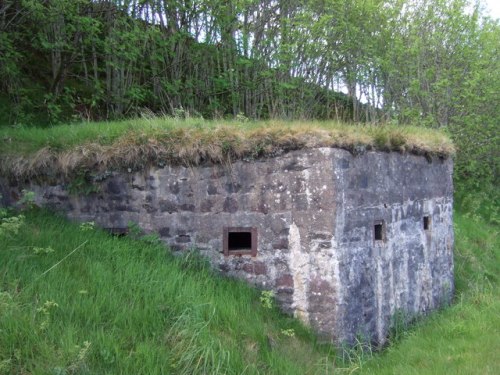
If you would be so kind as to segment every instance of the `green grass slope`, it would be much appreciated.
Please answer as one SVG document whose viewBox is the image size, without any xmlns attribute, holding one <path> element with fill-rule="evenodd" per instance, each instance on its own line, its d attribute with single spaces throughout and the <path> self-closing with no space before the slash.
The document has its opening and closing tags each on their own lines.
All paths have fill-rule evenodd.
<svg viewBox="0 0 500 375">
<path fill-rule="evenodd" d="M 352 374 L 500 374 L 500 296 L 498 284 L 500 250 L 497 227 L 463 214 L 456 214 L 456 300 L 451 307 L 433 314 L 414 325 L 394 332 L 390 346 L 381 353 L 373 355 L 362 346 L 343 354 L 350 362 L 342 362 L 329 346 L 319 345 L 312 334 L 297 322 L 280 314 L 275 308 L 266 308 L 259 292 L 238 281 L 222 278 L 213 273 L 201 259 L 191 253 L 182 258 L 174 258 L 151 236 L 138 239 L 113 237 L 99 230 L 82 227 L 45 212 L 36 210 L 27 214 L 17 233 L 14 219 L 3 218 L 0 223 L 0 374 Z"/>
<path fill-rule="evenodd" d="M 241 282 L 216 276 L 201 259 L 191 253 L 183 258 L 174 258 L 150 237 L 140 240 L 113 237 L 99 230 L 86 230 L 44 212 L 28 213 L 18 233 L 5 232 L 0 240 L 0 374 L 292 374 L 315 373 L 328 353 L 314 344 L 313 336 L 297 322 L 263 306 L 258 292 Z"/>
</svg>

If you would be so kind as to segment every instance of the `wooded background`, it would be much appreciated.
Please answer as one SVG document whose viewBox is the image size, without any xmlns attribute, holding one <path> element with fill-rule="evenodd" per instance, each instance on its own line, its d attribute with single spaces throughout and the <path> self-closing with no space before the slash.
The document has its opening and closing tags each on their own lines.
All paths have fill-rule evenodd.
<svg viewBox="0 0 500 375">
<path fill-rule="evenodd" d="M 487 18 L 478 2 L 466 0 L 308 0 L 234 0 L 2 0 L 0 4 L 0 123 L 44 126 L 64 121 L 115 119 L 136 116 L 144 112 L 177 116 L 304 119 L 337 119 L 342 121 L 403 124 L 411 123 L 448 129 L 459 148 L 457 172 L 467 180 L 498 183 L 499 147 L 498 136 L 500 89 L 500 26 L 498 20 Z"/>
</svg>

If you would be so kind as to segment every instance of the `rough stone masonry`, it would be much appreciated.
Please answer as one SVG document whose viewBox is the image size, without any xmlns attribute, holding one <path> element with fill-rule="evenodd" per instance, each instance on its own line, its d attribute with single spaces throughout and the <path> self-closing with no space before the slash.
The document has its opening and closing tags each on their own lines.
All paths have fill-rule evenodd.
<svg viewBox="0 0 500 375">
<path fill-rule="evenodd" d="M 283 311 L 293 314 L 311 326 L 322 337 L 338 344 L 351 344 L 360 339 L 380 345 L 385 342 L 394 316 L 398 314 L 410 318 L 437 308 L 452 299 L 453 289 L 452 159 L 435 159 L 431 161 L 422 156 L 396 153 L 368 152 L 355 156 L 345 150 L 330 148 L 316 148 L 290 152 L 273 158 L 235 162 L 230 165 L 207 165 L 189 168 L 180 166 L 152 167 L 134 173 L 114 172 L 98 184 L 98 193 L 76 196 L 69 193 L 67 184 L 61 182 L 50 185 L 33 184 L 12 186 L 0 181 L 4 204 L 12 204 L 22 188 L 35 191 L 38 203 L 63 212 L 72 220 L 91 221 L 116 232 L 125 231 L 130 220 L 146 231 L 156 232 L 175 252 L 197 247 L 222 274 L 243 279 L 259 287 L 273 291 Z"/>
</svg>

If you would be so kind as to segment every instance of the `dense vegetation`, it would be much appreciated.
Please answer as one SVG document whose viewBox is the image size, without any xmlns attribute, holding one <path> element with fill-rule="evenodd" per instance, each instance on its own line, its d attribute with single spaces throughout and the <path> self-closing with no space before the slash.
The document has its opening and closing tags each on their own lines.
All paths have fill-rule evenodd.
<svg viewBox="0 0 500 375">
<path fill-rule="evenodd" d="M 136 240 L 114 237 L 96 229 L 89 223 L 78 226 L 43 212 L 26 213 L 25 223 L 12 232 L 14 224 L 6 220 L 1 223 L 0 280 L 0 374 L 120 374 L 241 374 L 245 373 L 304 374 L 307 370 L 306 364 L 328 355 L 315 345 L 311 335 L 295 321 L 280 316 L 275 309 L 263 308 L 258 292 L 243 283 L 214 275 L 205 262 L 192 252 L 179 259 L 169 254 L 157 238 L 150 236 Z"/>
<path fill-rule="evenodd" d="M 455 155 L 456 297 L 452 306 L 408 327 L 396 325 L 386 352 L 374 355 L 363 345 L 343 353 L 334 353 L 332 347 L 319 345 L 307 328 L 269 308 L 270 298 L 236 281 L 219 278 L 193 253 L 175 260 L 154 236 L 136 234 L 136 239 L 111 237 L 88 224 L 77 226 L 36 208 L 21 212 L 0 210 L 0 374 L 180 373 L 295 374 L 353 373 L 368 374 L 500 374 L 499 289 L 500 260 L 499 223 L 500 23 L 485 16 L 479 0 L 234 0 L 2 0 L 0 4 L 0 173 L 17 179 L 32 178 L 50 171 L 92 177 L 94 156 L 104 156 L 102 168 L 134 167 L 147 162 L 193 163 L 276 154 L 293 148 L 326 145 L 343 147 L 355 152 L 376 149 L 421 153 L 429 157 Z"/>
<path fill-rule="evenodd" d="M 313 335 L 296 321 L 281 315 L 275 307 L 270 308 L 271 298 L 238 281 L 222 278 L 211 272 L 207 264 L 193 252 L 180 259 L 169 254 L 155 236 L 143 236 L 136 230 L 131 231 L 137 239 L 110 236 L 89 223 L 76 225 L 35 208 L 21 215 L 14 212 L 0 212 L 0 374 L 168 374 L 445 374 L 499 374 L 498 350 L 500 346 L 499 291 L 500 246 L 497 227 L 462 213 L 456 215 L 456 295 L 453 306 L 434 314 L 412 327 L 396 326 L 390 340 L 392 345 L 382 354 L 374 354 L 363 345 L 342 353 L 316 342 Z"/>
<path fill-rule="evenodd" d="M 255 119 L 324 119 L 404 123 L 447 128 L 459 150 L 455 171 L 473 188 L 499 183 L 499 150 L 500 94 L 500 24 L 484 15 L 480 3 L 472 0 L 369 0 L 365 1 L 335 0 L 284 1 L 270 0 L 201 1 L 169 0 L 3 0 L 0 4 L 0 124 L 42 125 L 73 120 L 107 120 L 153 112 L 181 117 L 192 116 L 214 117 L 237 116 Z"/>
</svg>

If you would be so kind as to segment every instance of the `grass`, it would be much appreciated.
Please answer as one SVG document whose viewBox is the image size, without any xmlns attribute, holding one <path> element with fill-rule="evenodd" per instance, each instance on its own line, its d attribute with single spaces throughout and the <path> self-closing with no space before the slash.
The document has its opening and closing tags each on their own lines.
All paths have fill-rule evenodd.
<svg viewBox="0 0 500 375">
<path fill-rule="evenodd" d="M 349 125 L 336 122 L 290 122 L 274 121 L 260 122 L 210 121 L 199 119 L 178 120 L 173 118 L 143 118 L 118 122 L 85 123 L 55 126 L 47 129 L 33 128 L 0 128 L 0 137 L 4 145 L 0 151 L 0 175 L 16 178 L 30 178 L 57 174 L 70 175 L 76 171 L 116 169 L 139 169 L 147 165 L 159 165 L 172 164 L 195 165 L 206 162 L 222 163 L 239 159 L 250 159 L 273 156 L 295 149 L 318 147 L 337 147 L 347 149 L 355 153 L 370 150 L 395 151 L 443 157 L 453 155 L 454 147 L 449 137 L 442 132 L 418 127 L 401 127 L 386 125 Z"/>
<path fill-rule="evenodd" d="M 500 374 L 500 297 L 499 289 L 500 251 L 497 226 L 459 212 L 455 215 L 456 249 L 455 253 L 456 299 L 451 307 L 434 313 L 394 336 L 389 347 L 375 355 L 361 346 L 346 353 L 347 363 L 338 358 L 331 347 L 318 344 L 313 335 L 296 321 L 262 305 L 259 292 L 238 281 L 219 277 L 193 252 L 182 258 L 173 257 L 150 237 L 139 239 L 113 237 L 97 229 L 83 228 L 44 211 L 35 210 L 27 213 L 23 224 L 0 225 L 0 374 L 326 374 Z"/>
<path fill-rule="evenodd" d="M 114 237 L 96 229 L 83 230 L 78 226 L 43 211 L 29 212 L 17 235 L 11 229 L 0 238 L 0 374 L 258 374 L 316 374 L 325 360 L 332 357 L 331 348 L 316 344 L 313 335 L 296 321 L 280 314 L 276 308 L 269 309 L 262 306 L 259 292 L 241 282 L 220 277 L 214 274 L 203 260 L 191 252 L 183 258 L 173 258 L 165 248 L 149 238 L 141 240 Z M 291 329 L 293 337 L 284 333 Z"/>
<path fill-rule="evenodd" d="M 456 300 L 452 306 L 442 311 L 434 313 L 403 333 L 403 337 L 399 339 L 384 352 L 363 364 L 360 374 L 492 374 L 500 374 L 500 292 L 499 288 L 500 262 L 500 242 L 498 236 L 498 226 L 488 224 L 479 218 L 474 218 L 458 211 L 455 216 L 455 231 L 456 239 L 455 258 Z"/>
</svg>

